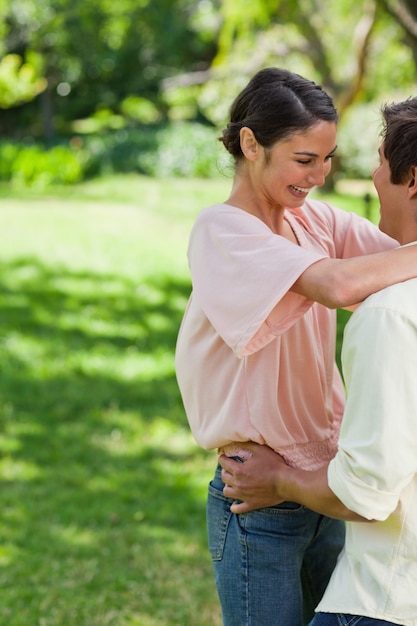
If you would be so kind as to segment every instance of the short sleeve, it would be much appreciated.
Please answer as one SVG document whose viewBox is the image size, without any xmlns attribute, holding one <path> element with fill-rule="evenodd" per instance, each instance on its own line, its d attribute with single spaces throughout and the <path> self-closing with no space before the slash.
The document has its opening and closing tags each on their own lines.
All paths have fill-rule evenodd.
<svg viewBox="0 0 417 626">
<path fill-rule="evenodd" d="M 244 356 L 259 349 L 290 327 L 313 303 L 302 296 L 288 291 L 307 267 L 325 257 L 324 253 L 303 248 L 274 233 L 259 219 L 243 211 L 227 205 L 217 205 L 202 212 L 196 221 L 191 234 L 188 255 L 192 279 L 194 297 L 217 332 L 238 356 Z"/>
</svg>

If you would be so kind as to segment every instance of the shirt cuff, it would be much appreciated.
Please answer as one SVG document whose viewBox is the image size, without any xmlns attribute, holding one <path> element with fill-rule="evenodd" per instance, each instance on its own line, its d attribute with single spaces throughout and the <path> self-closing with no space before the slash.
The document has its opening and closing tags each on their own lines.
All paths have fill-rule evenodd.
<svg viewBox="0 0 417 626">
<path fill-rule="evenodd" d="M 396 509 L 399 499 L 399 494 L 396 492 L 383 491 L 365 481 L 364 479 L 373 480 L 373 476 L 367 473 L 362 480 L 354 475 L 347 460 L 339 450 L 336 456 L 330 463 L 328 469 L 328 483 L 330 488 L 346 507 L 365 518 L 371 520 L 383 521 Z"/>
</svg>

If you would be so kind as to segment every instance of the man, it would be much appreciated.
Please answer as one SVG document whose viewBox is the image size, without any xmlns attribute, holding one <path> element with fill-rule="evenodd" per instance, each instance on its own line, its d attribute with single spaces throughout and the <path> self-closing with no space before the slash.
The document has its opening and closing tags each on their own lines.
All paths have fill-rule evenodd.
<svg viewBox="0 0 417 626">
<path fill-rule="evenodd" d="M 254 444 L 243 444 L 253 455 L 243 464 L 222 455 L 221 460 L 225 496 L 239 500 L 232 507 L 233 512 L 242 513 L 288 500 L 297 502 L 325 515 L 347 520 L 346 544 L 311 626 L 372 626 L 394 624 L 417 626 L 417 278 L 384 289 L 372 295 L 355 311 L 346 327 L 342 356 L 343 368 L 348 394 L 337 454 L 327 467 L 311 472 L 287 467 L 272 449 Z M 380 229 L 404 244 L 417 243 L 417 97 L 401 103 L 385 106 L 383 110 L 384 125 L 379 153 L 381 162 L 372 175 L 380 201 Z"/>
</svg>

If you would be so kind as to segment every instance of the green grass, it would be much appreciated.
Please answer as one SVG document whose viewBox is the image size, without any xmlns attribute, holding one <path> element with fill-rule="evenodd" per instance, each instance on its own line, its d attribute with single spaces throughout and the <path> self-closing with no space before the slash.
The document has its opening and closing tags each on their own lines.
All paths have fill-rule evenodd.
<svg viewBox="0 0 417 626">
<path fill-rule="evenodd" d="M 196 214 L 205 204 L 226 198 L 231 181 L 157 180 L 123 176 L 45 192 L 1 187 L 0 312 L 0 625 L 13 626 L 219 626 L 221 621 L 206 544 L 205 525 L 206 486 L 214 467 L 215 455 L 200 450 L 190 435 L 175 380 L 173 356 L 177 332 L 190 289 L 186 255 L 188 234 Z"/>
</svg>

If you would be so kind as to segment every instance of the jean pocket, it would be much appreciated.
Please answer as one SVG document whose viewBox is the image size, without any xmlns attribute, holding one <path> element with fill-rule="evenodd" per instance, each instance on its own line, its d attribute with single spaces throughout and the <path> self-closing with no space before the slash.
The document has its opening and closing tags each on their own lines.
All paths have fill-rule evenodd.
<svg viewBox="0 0 417 626">
<path fill-rule="evenodd" d="M 230 506 L 233 501 L 225 497 L 222 492 L 216 489 L 211 482 L 208 489 L 207 512 L 208 548 L 213 561 L 218 561 L 222 560 L 227 533 L 230 520 L 233 515 L 230 510 Z"/>
</svg>

